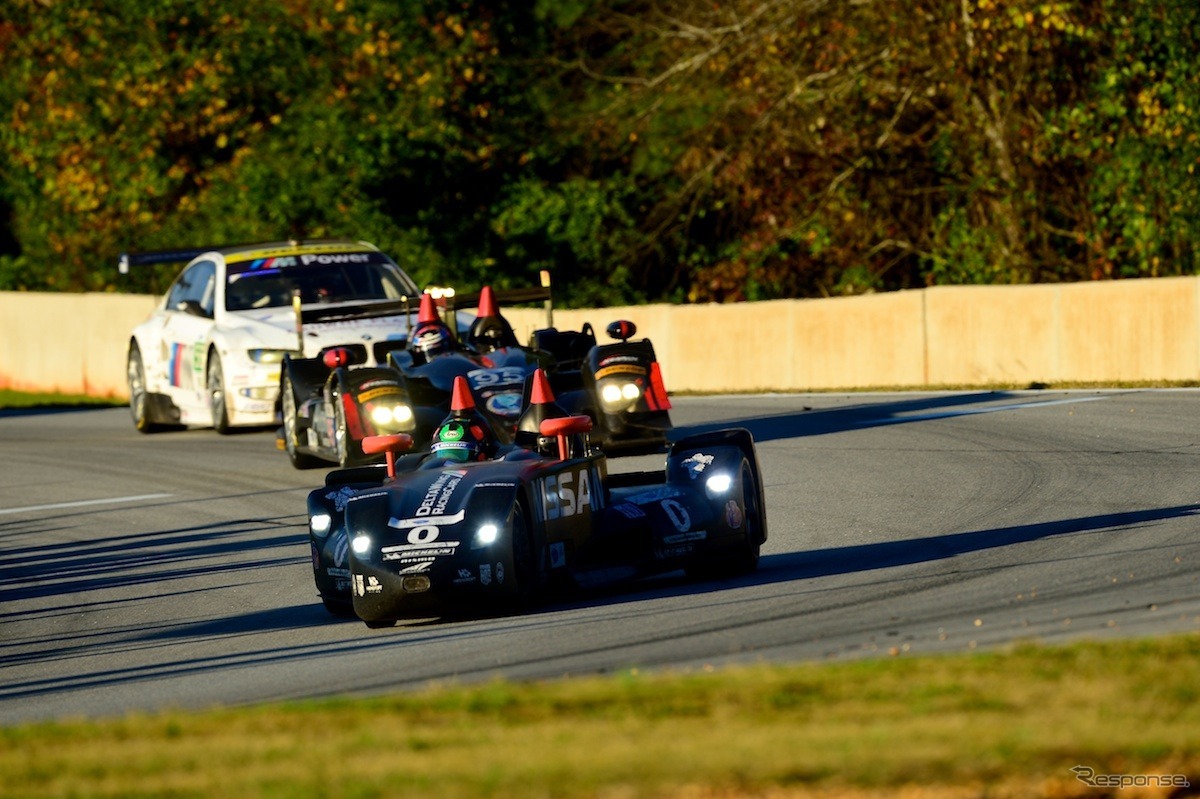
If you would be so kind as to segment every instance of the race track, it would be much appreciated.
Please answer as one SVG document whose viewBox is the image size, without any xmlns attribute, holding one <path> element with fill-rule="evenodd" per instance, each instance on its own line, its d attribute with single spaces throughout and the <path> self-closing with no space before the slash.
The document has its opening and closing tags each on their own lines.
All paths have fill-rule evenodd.
<svg viewBox="0 0 1200 799">
<path fill-rule="evenodd" d="M 293 471 L 268 430 L 222 437 L 209 430 L 139 436 L 124 409 L 0 414 L 0 723 L 412 688 L 434 681 L 549 678 L 641 668 L 691 669 L 733 663 L 887 657 L 1003 646 L 1015 641 L 1151 635 L 1200 629 L 1200 446 L 1200 390 L 1133 390 L 696 397 L 675 398 L 674 422 L 685 430 L 738 424 L 752 429 L 763 461 L 770 532 L 758 574 L 733 581 L 695 583 L 676 574 L 518 616 L 414 623 L 379 632 L 326 614 L 314 593 L 306 536 L 303 499 L 324 473 Z"/>
</svg>

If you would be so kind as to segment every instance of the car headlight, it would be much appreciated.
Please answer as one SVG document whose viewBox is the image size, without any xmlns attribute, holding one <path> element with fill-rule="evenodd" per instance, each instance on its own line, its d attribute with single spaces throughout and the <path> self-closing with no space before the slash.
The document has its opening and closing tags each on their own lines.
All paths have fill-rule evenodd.
<svg viewBox="0 0 1200 799">
<path fill-rule="evenodd" d="M 642 391 L 640 386 L 633 382 L 607 382 L 600 387 L 600 398 L 607 412 L 614 412 L 631 409 L 641 397 Z"/>
<path fill-rule="evenodd" d="M 371 418 L 377 427 L 402 426 L 409 424 L 414 417 L 411 407 L 403 403 L 394 405 L 375 405 L 371 411 Z"/>
<path fill-rule="evenodd" d="M 354 537 L 351 543 L 351 547 L 354 553 L 358 555 L 365 555 L 371 548 L 371 540 L 369 536 L 363 535 L 359 535 Z"/>
<path fill-rule="evenodd" d="M 248 354 L 251 360 L 260 364 L 277 364 L 282 362 L 283 358 L 287 351 L 283 350 L 257 348 L 249 350 Z"/>
<path fill-rule="evenodd" d="M 315 514 L 310 517 L 310 527 L 313 533 L 318 537 L 322 537 L 328 534 L 332 524 L 332 518 L 329 514 L 323 513 Z"/>
<path fill-rule="evenodd" d="M 480 546 L 485 546 L 490 545 L 496 541 L 499 535 L 499 529 L 497 525 L 488 523 L 480 526 L 476 532 L 475 543 Z"/>
<path fill-rule="evenodd" d="M 705 485 L 707 493 L 711 496 L 718 495 L 722 495 L 728 492 L 732 484 L 732 478 L 729 474 L 719 473 L 714 474 L 707 478 Z"/>
</svg>

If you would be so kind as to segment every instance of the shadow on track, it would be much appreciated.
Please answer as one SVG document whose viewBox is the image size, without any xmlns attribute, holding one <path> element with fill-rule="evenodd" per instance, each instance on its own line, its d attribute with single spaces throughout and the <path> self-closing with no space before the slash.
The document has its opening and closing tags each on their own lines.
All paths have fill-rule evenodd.
<svg viewBox="0 0 1200 799">
<path fill-rule="evenodd" d="M 1016 399 L 1021 400 L 1020 407 L 1029 407 L 1056 401 L 1050 398 L 1039 399 L 1028 394 L 1003 391 L 980 392 L 918 397 L 885 403 L 866 403 L 840 408 L 816 409 L 806 407 L 803 411 L 743 417 L 732 416 L 719 422 L 681 426 L 674 429 L 670 436 L 672 440 L 688 435 L 713 431 L 729 427 L 743 427 L 750 430 L 756 442 L 815 436 L 906 423 L 1006 409 L 1003 404 L 988 405 Z"/>
</svg>

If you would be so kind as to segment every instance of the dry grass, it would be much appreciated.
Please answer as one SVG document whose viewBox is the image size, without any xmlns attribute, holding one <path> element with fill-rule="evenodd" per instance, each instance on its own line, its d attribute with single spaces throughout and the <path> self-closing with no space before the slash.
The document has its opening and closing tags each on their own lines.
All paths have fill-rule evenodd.
<svg viewBox="0 0 1200 799">
<path fill-rule="evenodd" d="M 238 797 L 563 797 L 699 799 L 834 797 L 1005 797 L 1168 796 L 1166 792 L 1095 789 L 1077 781 L 1069 769 L 1084 764 L 1100 774 L 1188 774 L 1200 786 L 1200 636 L 1141 642 L 1089 644 L 1060 648 L 1023 647 L 1004 653 L 781 667 L 758 666 L 708 673 L 653 675 L 627 673 L 611 679 L 579 679 L 539 684 L 494 683 L 475 687 L 434 687 L 419 693 L 364 700 L 340 699 L 188 714 L 172 713 L 95 722 L 68 721 L 0 730 L 0 797 L 219 797 L 235 789 Z"/>
</svg>

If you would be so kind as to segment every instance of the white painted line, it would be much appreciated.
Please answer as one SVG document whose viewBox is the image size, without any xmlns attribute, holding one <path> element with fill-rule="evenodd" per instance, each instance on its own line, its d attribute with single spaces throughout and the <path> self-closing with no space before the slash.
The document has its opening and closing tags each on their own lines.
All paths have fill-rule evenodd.
<svg viewBox="0 0 1200 799">
<path fill-rule="evenodd" d="M 1107 399 L 1104 395 L 1032 402 L 976 408 L 971 408 L 883 418 L 860 422 L 858 426 L 873 426 L 974 415 L 1004 411 L 1036 408 L 1056 405 L 1069 404 Z"/>
<path fill-rule="evenodd" d="M 150 494 L 90 500 L 14 508 L 0 509 L 0 515 L 80 507 L 103 504 L 110 504 L 166 498 L 174 495 L 164 493 Z"/>
</svg>

